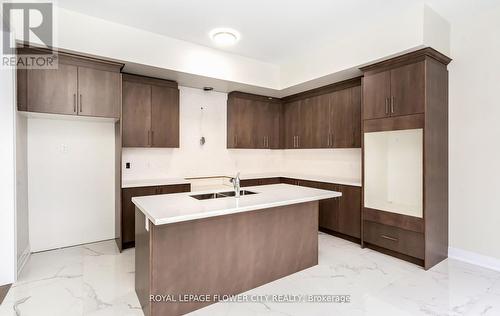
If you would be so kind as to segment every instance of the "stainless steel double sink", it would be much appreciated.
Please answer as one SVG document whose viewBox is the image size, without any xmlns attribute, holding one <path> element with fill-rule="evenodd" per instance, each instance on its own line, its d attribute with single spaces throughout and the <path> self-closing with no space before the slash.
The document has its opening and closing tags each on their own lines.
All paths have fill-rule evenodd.
<svg viewBox="0 0 500 316">
<path fill-rule="evenodd" d="M 206 194 L 190 195 L 190 197 L 200 200 L 204 200 L 222 198 L 231 197 L 235 196 L 235 191 L 228 191 L 226 192 L 210 193 Z M 250 195 L 254 194 L 258 193 L 250 191 L 244 190 L 240 190 L 240 196 Z"/>
</svg>

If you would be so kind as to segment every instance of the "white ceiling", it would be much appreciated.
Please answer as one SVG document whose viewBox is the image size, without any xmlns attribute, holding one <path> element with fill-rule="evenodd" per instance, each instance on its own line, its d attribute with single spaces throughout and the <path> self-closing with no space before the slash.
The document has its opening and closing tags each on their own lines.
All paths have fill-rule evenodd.
<svg viewBox="0 0 500 316">
<path fill-rule="evenodd" d="M 208 35 L 209 31 L 216 27 L 231 27 L 241 32 L 241 41 L 236 45 L 222 50 L 270 63 L 279 64 L 312 47 L 317 47 L 323 41 L 335 40 L 335 35 L 351 27 L 355 26 L 360 16 L 376 17 L 377 15 L 386 16 L 388 10 L 393 10 L 422 0 L 309 0 L 305 1 L 291 0 L 173 0 L 162 1 L 158 0 L 85 0 L 57 0 L 57 5 L 64 8 L 129 26 L 202 45 L 221 49 L 213 44 Z"/>
</svg>

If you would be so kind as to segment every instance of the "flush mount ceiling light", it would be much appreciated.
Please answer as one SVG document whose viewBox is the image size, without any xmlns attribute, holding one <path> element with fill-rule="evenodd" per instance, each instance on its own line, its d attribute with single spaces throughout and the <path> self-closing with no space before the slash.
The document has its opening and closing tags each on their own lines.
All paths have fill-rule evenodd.
<svg viewBox="0 0 500 316">
<path fill-rule="evenodd" d="M 224 46 L 229 46 L 233 45 L 239 40 L 240 36 L 238 32 L 232 29 L 226 28 L 216 28 L 210 32 L 210 37 L 217 45 Z"/>
</svg>

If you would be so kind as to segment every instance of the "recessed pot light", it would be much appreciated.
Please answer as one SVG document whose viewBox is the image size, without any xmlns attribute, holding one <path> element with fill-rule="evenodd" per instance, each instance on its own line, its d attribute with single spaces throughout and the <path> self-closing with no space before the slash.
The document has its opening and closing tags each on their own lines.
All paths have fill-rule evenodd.
<svg viewBox="0 0 500 316">
<path fill-rule="evenodd" d="M 232 29 L 226 28 L 216 28 L 210 32 L 210 37 L 217 45 L 224 46 L 228 46 L 233 45 L 239 40 L 240 36 L 238 32 Z"/>
</svg>

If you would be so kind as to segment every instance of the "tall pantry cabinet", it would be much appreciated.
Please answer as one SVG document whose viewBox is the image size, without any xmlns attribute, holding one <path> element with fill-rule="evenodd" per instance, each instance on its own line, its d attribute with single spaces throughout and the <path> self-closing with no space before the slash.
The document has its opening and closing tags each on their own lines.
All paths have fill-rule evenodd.
<svg viewBox="0 0 500 316">
<path fill-rule="evenodd" d="M 362 127 L 363 131 L 363 200 L 362 223 L 362 245 L 418 264 L 428 269 L 447 258 L 448 246 L 448 77 L 447 64 L 452 60 L 429 47 L 392 59 L 364 67 L 363 92 Z"/>
</svg>

